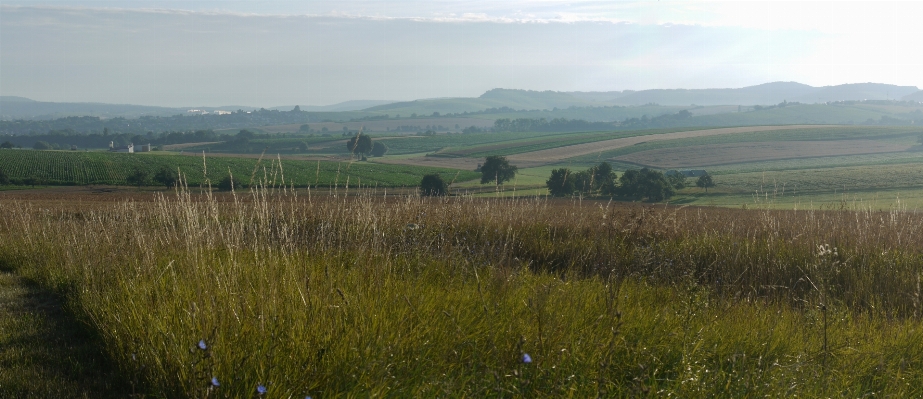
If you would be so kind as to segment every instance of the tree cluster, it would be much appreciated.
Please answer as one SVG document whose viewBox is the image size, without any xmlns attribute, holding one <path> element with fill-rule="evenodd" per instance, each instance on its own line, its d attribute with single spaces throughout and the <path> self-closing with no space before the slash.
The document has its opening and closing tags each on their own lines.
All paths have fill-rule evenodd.
<svg viewBox="0 0 923 399">
<path fill-rule="evenodd" d="M 546 182 L 546 185 L 553 196 L 568 196 L 576 194 L 589 195 L 597 194 L 604 195 L 613 195 L 617 186 L 614 172 L 608 163 L 604 162 L 587 170 L 578 172 L 574 172 L 567 168 L 561 168 L 553 170 L 550 177 Z"/>
<path fill-rule="evenodd" d="M 574 131 L 609 130 L 614 129 L 614 124 L 605 122 L 589 122 L 585 120 L 576 119 L 556 118 L 549 121 L 544 118 L 520 118 L 516 119 L 502 118 L 495 121 L 493 130 L 500 132 L 541 132 Z"/>
<path fill-rule="evenodd" d="M 583 171 L 574 172 L 567 168 L 554 169 L 545 184 L 552 196 L 589 195 L 598 195 L 637 199 L 645 199 L 651 201 L 661 201 L 671 198 L 677 190 L 686 187 L 686 177 L 681 173 L 672 170 L 666 174 L 649 168 L 627 170 L 617 178 L 615 173 L 609 164 L 605 162 Z M 700 178 L 701 184 L 707 184 L 699 187 L 714 187 L 710 176 L 705 175 Z"/>
</svg>

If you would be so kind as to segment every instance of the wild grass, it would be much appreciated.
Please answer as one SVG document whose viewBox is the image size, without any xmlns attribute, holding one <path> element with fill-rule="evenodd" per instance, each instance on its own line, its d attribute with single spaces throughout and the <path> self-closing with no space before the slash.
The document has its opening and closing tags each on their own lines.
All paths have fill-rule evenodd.
<svg viewBox="0 0 923 399">
<path fill-rule="evenodd" d="M 776 211 L 627 206 L 593 201 L 345 196 L 343 192 L 323 197 L 256 189 L 225 202 L 209 197 L 199 200 L 183 190 L 150 203 L 122 202 L 107 209 L 41 208 L 22 202 L 0 202 L 0 263 L 60 295 L 102 338 L 102 350 L 139 389 L 154 397 L 254 397 L 260 384 L 268 389 L 264 397 L 437 396 L 657 396 L 689 397 L 923 395 L 923 307 L 920 282 L 923 215 L 904 210 Z"/>
</svg>

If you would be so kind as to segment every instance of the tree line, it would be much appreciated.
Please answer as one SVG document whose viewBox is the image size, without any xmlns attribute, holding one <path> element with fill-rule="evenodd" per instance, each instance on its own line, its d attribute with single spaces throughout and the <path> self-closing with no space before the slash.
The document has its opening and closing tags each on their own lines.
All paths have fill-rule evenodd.
<svg viewBox="0 0 923 399">
<path fill-rule="evenodd" d="M 675 195 L 677 190 L 687 187 L 687 179 L 685 175 L 677 171 L 671 171 L 667 173 L 647 168 L 627 170 L 616 178 L 616 174 L 608 163 L 603 162 L 585 171 L 575 172 L 567 168 L 554 169 L 545 184 L 552 196 L 591 195 L 618 197 L 629 199 L 645 199 L 649 201 L 662 201 L 670 198 Z M 710 175 L 706 173 L 698 178 L 695 185 L 707 189 L 715 185 Z"/>
<path fill-rule="evenodd" d="M 503 118 L 495 120 L 493 130 L 499 132 L 547 132 L 570 131 L 586 131 L 611 130 L 615 127 L 612 123 L 604 122 L 590 122 L 585 120 L 577 119 L 556 118 L 549 121 L 544 118 L 520 118 L 516 119 Z"/>
</svg>

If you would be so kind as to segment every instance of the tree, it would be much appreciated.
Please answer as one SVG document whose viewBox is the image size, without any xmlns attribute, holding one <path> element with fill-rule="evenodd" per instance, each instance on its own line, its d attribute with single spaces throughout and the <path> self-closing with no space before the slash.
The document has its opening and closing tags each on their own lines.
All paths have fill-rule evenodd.
<svg viewBox="0 0 923 399">
<path fill-rule="evenodd" d="M 489 182 L 495 182 L 496 185 L 500 185 L 514 177 L 518 170 L 516 166 L 510 165 L 508 160 L 502 156 L 488 156 L 481 168 L 482 175 L 481 184 L 485 184 Z"/>
<path fill-rule="evenodd" d="M 135 169 L 132 173 L 127 176 L 126 181 L 128 185 L 135 185 L 139 188 L 147 183 L 149 179 L 149 174 L 147 171 L 140 169 Z"/>
<path fill-rule="evenodd" d="M 575 190 L 575 186 L 571 171 L 566 168 L 552 169 L 551 175 L 546 182 L 547 187 L 552 196 L 565 196 L 572 195 Z"/>
<path fill-rule="evenodd" d="M 158 183 L 167 187 L 171 187 L 175 185 L 178 179 L 176 172 L 165 166 L 163 166 L 154 174 L 153 180 Z"/>
<path fill-rule="evenodd" d="M 34 144 L 33 148 L 36 150 L 47 150 L 51 149 L 51 145 L 48 142 L 44 141 L 38 141 Z"/>
<path fill-rule="evenodd" d="M 666 176 L 675 189 L 682 189 L 686 187 L 686 176 L 682 173 L 676 170 L 672 170 L 667 172 Z"/>
<path fill-rule="evenodd" d="M 0 148 L 5 149 L 10 149 L 14 148 L 14 146 L 9 140 L 5 141 L 1 144 L 0 143 Z"/>
<path fill-rule="evenodd" d="M 370 153 L 372 150 L 373 145 L 372 140 L 370 136 L 359 133 L 351 138 L 347 143 L 347 148 L 350 153 L 359 156 Z"/>
<path fill-rule="evenodd" d="M 701 188 L 705 188 L 706 192 L 706 194 L 709 187 L 714 187 L 715 185 L 712 178 L 709 174 L 706 173 L 698 178 L 696 182 L 696 186 Z"/>
<path fill-rule="evenodd" d="M 645 168 L 639 170 L 632 169 L 625 171 L 619 179 L 620 186 L 616 193 L 622 196 L 641 198 L 646 198 L 651 201 L 660 201 L 671 198 L 675 193 L 673 186 L 661 172 Z"/>
<path fill-rule="evenodd" d="M 389 149 L 387 145 L 380 141 L 375 141 L 372 148 L 371 153 L 373 156 L 380 157 L 384 156 L 388 151 Z"/>
<path fill-rule="evenodd" d="M 300 142 L 298 146 L 299 151 L 303 152 L 307 152 L 309 149 L 309 145 L 308 143 L 303 141 L 304 142 Z"/>
<path fill-rule="evenodd" d="M 8 176 L 3 169 L 0 169 L 0 185 L 8 185 L 10 184 L 10 180 Z"/>
<path fill-rule="evenodd" d="M 423 177 L 420 186 L 420 192 L 422 196 L 444 196 L 449 194 L 448 185 L 439 174 L 428 174 Z"/>
</svg>

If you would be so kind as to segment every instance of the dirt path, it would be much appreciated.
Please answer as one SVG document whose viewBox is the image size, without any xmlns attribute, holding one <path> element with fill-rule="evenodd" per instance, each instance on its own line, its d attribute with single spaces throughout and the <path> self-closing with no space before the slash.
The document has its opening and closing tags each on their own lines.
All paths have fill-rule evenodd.
<svg viewBox="0 0 923 399">
<path fill-rule="evenodd" d="M 72 398 L 81 397 L 94 398 L 127 397 L 131 390 L 124 378 L 117 377 L 112 365 L 107 362 L 100 349 L 100 339 L 63 309 L 62 304 L 58 298 L 25 279 L 9 272 L 0 270 L 0 398 Z"/>
<path fill-rule="evenodd" d="M 837 125 L 791 125 L 787 126 L 760 126 L 712 129 L 669 133 L 631 137 L 586 143 L 512 155 L 507 157 L 512 163 L 517 164 L 521 162 L 537 162 L 545 164 L 559 162 L 569 158 L 605 152 L 646 142 L 702 137 L 730 134 L 800 129 L 811 128 L 826 128 L 841 127 Z"/>
</svg>

